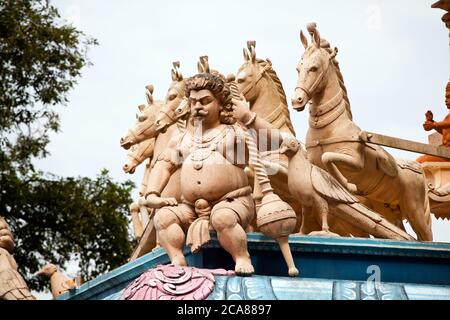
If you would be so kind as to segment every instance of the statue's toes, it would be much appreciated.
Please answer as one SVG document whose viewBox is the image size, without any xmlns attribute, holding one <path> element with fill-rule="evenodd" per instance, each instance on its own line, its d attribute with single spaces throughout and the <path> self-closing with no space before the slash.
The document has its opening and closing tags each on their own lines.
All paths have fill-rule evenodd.
<svg viewBox="0 0 450 320">
<path fill-rule="evenodd" d="M 236 275 L 243 276 L 250 276 L 254 273 L 254 269 L 249 259 L 245 259 L 243 260 L 237 260 L 236 266 L 235 267 L 235 271 Z"/>
</svg>

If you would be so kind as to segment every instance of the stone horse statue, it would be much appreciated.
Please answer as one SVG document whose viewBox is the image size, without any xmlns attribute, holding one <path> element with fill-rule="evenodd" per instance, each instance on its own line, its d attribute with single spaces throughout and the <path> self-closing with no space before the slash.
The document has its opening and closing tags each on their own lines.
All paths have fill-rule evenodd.
<svg viewBox="0 0 450 320">
<path fill-rule="evenodd" d="M 339 65 L 335 58 L 337 53 L 337 48 L 331 49 L 329 43 L 320 37 L 315 23 L 308 24 L 308 30 L 313 39 L 311 45 L 301 31 L 300 36 L 301 42 L 306 50 L 297 66 L 298 78 L 292 103 L 295 110 L 302 111 L 309 102 L 309 127 L 306 140 L 306 147 L 308 151 L 308 159 L 314 164 L 328 171 L 336 180 L 350 191 L 371 200 L 374 205 L 393 209 L 392 213 L 387 219 L 397 225 L 399 220 L 408 219 L 419 240 L 426 241 L 432 241 L 430 208 L 425 179 L 423 171 L 417 163 L 395 159 L 381 147 L 369 143 L 365 143 L 362 139 L 365 133 L 353 122 L 349 101 Z M 382 214 L 387 214 L 385 209 Z"/>
<path fill-rule="evenodd" d="M 170 127 L 158 125 L 157 117 L 163 109 L 177 107 L 184 97 L 184 79 L 179 69 L 180 63 L 174 61 L 172 71 L 172 82 L 167 92 L 164 103 L 152 104 L 147 107 L 142 109 L 138 117 L 138 120 L 133 128 L 130 128 L 125 136 L 121 138 L 121 146 L 126 149 L 136 146 L 136 148 L 131 154 L 140 155 L 139 160 L 141 160 L 151 144 L 151 140 L 154 140 L 152 156 L 146 169 L 140 192 L 141 197 L 145 196 L 150 172 L 157 158 L 165 148 L 175 131 L 185 126 L 181 123 L 177 126 Z M 132 259 L 136 258 L 148 252 L 156 246 L 156 239 L 152 221 L 152 214 L 150 214 L 150 220 L 143 232 L 141 242 L 132 257 Z M 181 193 L 179 185 L 179 171 L 171 176 L 170 180 L 162 194 L 168 196 L 181 200 Z M 145 208 L 145 198 L 139 199 L 139 207 Z M 137 206 L 133 203 L 131 207 L 132 214 L 136 215 Z"/>
<path fill-rule="evenodd" d="M 142 180 L 139 191 L 139 196 L 144 196 L 147 188 L 147 180 L 150 173 L 150 166 L 154 151 L 155 142 L 156 138 L 147 139 L 141 141 L 141 136 L 137 135 L 139 143 L 131 145 L 127 154 L 127 160 L 123 167 L 124 173 L 134 174 L 137 166 L 147 160 Z M 151 121 L 155 119 L 155 115 L 161 107 L 163 102 L 161 101 L 154 101 L 153 97 L 154 85 L 146 85 L 145 90 L 147 104 L 138 105 L 139 112 L 136 116 L 136 125 L 148 119 Z M 135 238 L 139 241 L 142 235 L 142 231 L 149 219 L 149 214 L 148 210 L 136 201 L 131 204 L 129 208 L 132 219 L 134 234 L 135 232 Z M 133 140 L 133 133 L 128 134 L 127 141 Z"/>
<path fill-rule="evenodd" d="M 247 41 L 247 48 L 243 49 L 244 57 L 244 64 L 239 68 L 236 81 L 238 88 L 250 105 L 250 111 L 255 112 L 260 120 L 255 122 L 255 129 L 277 130 L 286 136 L 295 136 L 295 132 L 291 122 L 286 99 L 286 95 L 281 82 L 273 68 L 270 60 L 264 60 L 256 58 L 255 41 Z M 302 206 L 297 197 L 291 195 L 288 186 L 288 166 L 289 160 L 287 156 L 279 153 L 267 152 L 263 162 L 270 173 L 270 167 L 276 165 L 282 168 L 281 170 L 275 170 L 276 174 L 269 176 L 276 193 L 296 211 L 301 229 L 299 230 L 301 234 L 307 234 L 321 229 L 321 221 L 311 216 L 302 216 Z M 368 237 L 368 234 L 350 225 L 343 221 L 338 221 L 334 217 L 330 217 L 330 224 L 333 231 L 343 236 L 349 236 Z M 257 123 L 265 124 L 263 128 L 256 128 Z"/>
<path fill-rule="evenodd" d="M 243 49 L 244 62 L 238 70 L 236 80 L 237 86 L 240 92 L 249 103 L 251 111 L 256 113 L 258 117 L 265 120 L 267 124 L 266 130 L 272 129 L 276 129 L 287 134 L 295 136 L 295 132 L 291 122 L 285 92 L 281 82 L 273 68 L 270 60 L 257 59 L 255 49 L 256 41 L 247 41 L 247 48 Z M 298 217 L 299 225 L 301 222 L 301 205 L 290 194 L 287 185 L 287 172 L 288 160 L 286 156 L 278 154 L 275 158 L 269 154 L 264 155 L 264 151 L 260 150 L 263 162 L 269 174 L 269 178 L 276 193 L 293 208 Z"/>
</svg>

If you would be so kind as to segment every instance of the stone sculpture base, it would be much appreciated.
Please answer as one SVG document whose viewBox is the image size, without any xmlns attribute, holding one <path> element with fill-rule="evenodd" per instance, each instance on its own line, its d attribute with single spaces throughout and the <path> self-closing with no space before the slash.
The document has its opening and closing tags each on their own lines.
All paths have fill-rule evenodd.
<svg viewBox="0 0 450 320">
<path fill-rule="evenodd" d="M 286 277 L 287 269 L 277 243 L 261 234 L 253 233 L 248 235 L 248 246 L 256 274 L 251 277 L 223 276 L 214 276 L 214 289 L 207 299 L 230 299 L 240 297 L 244 299 L 334 299 L 348 298 L 361 299 L 367 298 L 388 299 L 450 299 L 450 244 L 351 238 L 337 238 L 302 236 L 290 236 L 289 240 L 294 259 L 301 273 L 301 277 L 293 278 Z M 60 300 L 78 299 L 85 300 L 122 299 L 125 289 L 148 270 L 171 262 L 162 248 L 156 250 L 82 285 L 81 287 L 59 297 Z M 234 264 L 229 254 L 221 248 L 214 233 L 210 244 L 198 254 L 191 254 L 187 246 L 185 252 L 189 265 L 196 268 L 214 269 L 219 268 L 232 269 Z M 379 276 L 381 282 L 379 287 L 374 287 L 374 283 L 368 283 L 369 289 L 365 285 L 368 278 L 374 279 Z M 372 288 L 376 294 L 368 295 Z"/>
</svg>

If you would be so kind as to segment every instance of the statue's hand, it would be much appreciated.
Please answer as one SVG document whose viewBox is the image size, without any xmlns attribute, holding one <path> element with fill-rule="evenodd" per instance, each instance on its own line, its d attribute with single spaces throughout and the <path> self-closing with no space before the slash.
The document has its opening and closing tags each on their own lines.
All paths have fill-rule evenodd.
<svg viewBox="0 0 450 320">
<path fill-rule="evenodd" d="M 146 197 L 145 202 L 145 206 L 148 207 L 152 208 L 157 209 L 167 206 L 176 206 L 178 203 L 176 199 L 172 197 L 159 197 L 154 194 L 151 194 Z"/>
<path fill-rule="evenodd" d="M 425 131 L 429 131 L 433 129 L 435 129 L 435 122 L 433 121 L 425 121 L 425 124 L 424 122 L 423 126 L 425 130 Z"/>
<path fill-rule="evenodd" d="M 233 97 L 232 101 L 233 105 L 233 114 L 236 119 L 242 123 L 247 123 L 250 119 L 252 115 L 252 113 L 250 110 L 248 101 L 235 99 Z"/>
</svg>

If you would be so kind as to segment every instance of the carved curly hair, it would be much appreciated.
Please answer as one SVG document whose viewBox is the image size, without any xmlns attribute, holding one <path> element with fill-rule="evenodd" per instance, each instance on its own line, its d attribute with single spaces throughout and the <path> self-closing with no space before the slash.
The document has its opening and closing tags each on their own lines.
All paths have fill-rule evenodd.
<svg viewBox="0 0 450 320">
<path fill-rule="evenodd" d="M 201 90 L 206 89 L 212 92 L 215 98 L 218 99 L 221 105 L 220 114 L 220 119 L 221 123 L 226 124 L 232 124 L 236 122 L 236 120 L 233 116 L 233 112 L 231 98 L 232 100 L 231 92 L 229 88 L 224 81 L 219 75 L 208 73 L 201 73 L 187 79 L 185 84 L 186 88 L 186 97 L 189 98 L 191 90 L 195 90 L 197 91 Z"/>
</svg>

